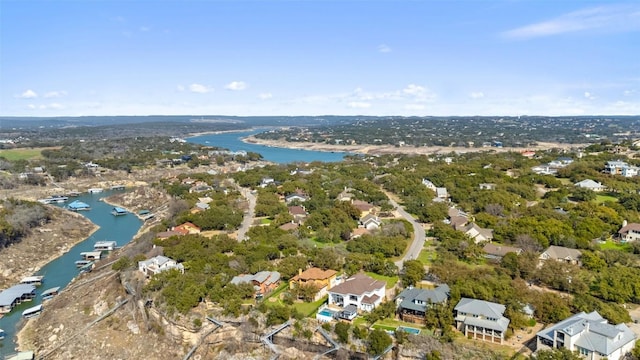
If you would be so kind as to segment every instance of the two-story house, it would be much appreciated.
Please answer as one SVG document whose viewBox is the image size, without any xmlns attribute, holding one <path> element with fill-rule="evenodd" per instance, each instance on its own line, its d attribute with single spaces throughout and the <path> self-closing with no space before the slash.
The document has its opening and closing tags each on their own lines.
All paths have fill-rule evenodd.
<svg viewBox="0 0 640 360">
<path fill-rule="evenodd" d="M 623 222 L 623 227 L 618 231 L 619 241 L 624 243 L 629 242 L 640 240 L 640 223 L 634 223 L 624 224 Z"/>
<path fill-rule="evenodd" d="M 289 288 L 294 289 L 301 286 L 312 286 L 318 290 L 315 296 L 315 301 L 327 295 L 328 289 L 334 286 L 338 283 L 337 278 L 337 272 L 331 269 L 323 270 L 317 267 L 313 267 L 302 271 L 300 268 L 297 275 L 293 277 L 289 280 Z"/>
<path fill-rule="evenodd" d="M 464 333 L 466 337 L 479 340 L 502 344 L 504 340 L 506 331 L 510 322 L 509 319 L 503 316 L 506 307 L 503 305 L 486 301 L 467 298 L 462 298 L 454 308 L 456 328 Z"/>
<path fill-rule="evenodd" d="M 344 282 L 333 287 L 328 290 L 329 295 L 328 300 L 328 305 L 335 305 L 344 308 L 348 307 L 367 312 L 371 311 L 382 302 L 385 297 L 385 290 L 386 284 L 384 281 L 376 280 L 363 273 L 359 273 L 347 279 Z"/>
<path fill-rule="evenodd" d="M 425 323 L 425 315 L 428 307 L 434 304 L 445 304 L 449 297 L 450 290 L 447 284 L 443 284 L 433 289 L 422 289 L 411 287 L 405 289 L 395 298 L 399 316 L 402 321 L 423 324 Z"/>
<path fill-rule="evenodd" d="M 537 333 L 536 342 L 537 350 L 556 348 L 565 348 L 573 352 L 578 352 L 582 357 L 592 360 L 606 359 L 611 360 L 620 360 L 634 348 L 637 337 L 632 330 L 622 323 L 617 325 L 609 324 L 598 312 L 587 313 L 583 312 L 574 315 L 556 324 L 550 326 Z"/>
<path fill-rule="evenodd" d="M 147 276 L 152 276 L 161 272 L 170 270 L 175 269 L 179 271 L 183 274 L 185 270 L 183 265 L 170 258 L 160 255 L 159 255 L 152 258 L 138 262 L 138 270 Z"/>
</svg>

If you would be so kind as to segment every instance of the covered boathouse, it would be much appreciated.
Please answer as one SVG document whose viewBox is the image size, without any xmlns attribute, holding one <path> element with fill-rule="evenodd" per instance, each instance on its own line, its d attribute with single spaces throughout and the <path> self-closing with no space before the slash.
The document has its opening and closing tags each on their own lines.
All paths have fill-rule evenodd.
<svg viewBox="0 0 640 360">
<path fill-rule="evenodd" d="M 14 307 L 23 302 L 27 301 L 31 301 L 36 295 L 35 291 L 36 287 L 31 284 L 18 284 L 0 292 L 0 313 L 9 313 Z"/>
</svg>

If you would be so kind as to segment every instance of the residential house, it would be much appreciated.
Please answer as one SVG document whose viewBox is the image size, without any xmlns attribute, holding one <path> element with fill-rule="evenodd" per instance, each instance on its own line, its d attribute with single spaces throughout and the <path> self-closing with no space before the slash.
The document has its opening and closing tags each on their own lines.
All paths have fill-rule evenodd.
<svg viewBox="0 0 640 360">
<path fill-rule="evenodd" d="M 510 322 L 509 319 L 503 316 L 506 309 L 504 305 L 486 301 L 467 298 L 462 298 L 454 308 L 456 328 L 461 331 L 469 338 L 502 344 L 504 340 L 506 331 Z"/>
<path fill-rule="evenodd" d="M 285 203 L 288 204 L 289 204 L 295 201 L 302 202 L 304 202 L 308 200 L 308 198 L 306 195 L 299 193 L 294 193 L 285 197 Z"/>
<path fill-rule="evenodd" d="M 490 241 L 493 239 L 493 230 L 491 229 L 482 228 L 474 223 L 470 223 L 462 228 L 461 231 L 462 231 L 477 244 L 478 243 Z"/>
<path fill-rule="evenodd" d="M 581 181 L 574 184 L 577 187 L 583 188 L 591 190 L 595 192 L 600 192 L 606 190 L 606 187 L 599 182 L 590 179 L 586 179 Z"/>
<path fill-rule="evenodd" d="M 381 226 L 381 222 L 379 218 L 377 216 L 370 214 L 368 214 L 361 218 L 359 222 L 362 227 L 368 230 L 373 230 L 377 229 Z"/>
<path fill-rule="evenodd" d="M 616 161 L 608 161 L 605 165 L 605 167 L 604 172 L 608 174 L 615 175 L 622 175 L 625 168 L 629 168 L 629 164 L 623 161 L 618 160 Z"/>
<path fill-rule="evenodd" d="M 230 283 L 237 285 L 244 283 L 249 283 L 253 285 L 255 292 L 255 296 L 263 296 L 277 288 L 279 285 L 281 276 L 279 272 L 275 271 L 261 271 L 255 274 L 244 274 L 233 277 Z"/>
<path fill-rule="evenodd" d="M 281 229 L 286 231 L 290 231 L 298 229 L 299 225 L 298 223 L 292 222 L 288 222 L 278 227 Z"/>
<path fill-rule="evenodd" d="M 566 157 L 562 157 L 560 158 L 559 158 L 550 162 L 549 165 L 550 166 L 556 168 L 563 168 L 573 163 L 573 159 L 571 158 Z"/>
<path fill-rule="evenodd" d="M 289 206 L 288 209 L 290 215 L 294 217 L 294 222 L 299 223 L 304 222 L 308 214 L 304 206 L 296 205 L 294 206 Z"/>
<path fill-rule="evenodd" d="M 174 260 L 164 256 L 159 255 L 152 258 L 142 261 L 138 262 L 138 270 L 147 276 L 152 276 L 161 272 L 170 270 L 175 269 L 179 271 L 183 274 L 185 270 L 183 264 L 178 263 Z"/>
<path fill-rule="evenodd" d="M 434 304 L 445 304 L 449 298 L 450 290 L 447 284 L 443 284 L 433 289 L 422 289 L 410 287 L 402 291 L 395 299 L 400 319 L 403 321 L 421 324 L 425 324 L 425 315 L 428 307 Z"/>
<path fill-rule="evenodd" d="M 169 231 L 160 232 L 156 234 L 156 237 L 159 239 L 165 239 L 169 238 L 173 236 L 182 236 L 183 234 L 179 232 L 171 230 L 167 230 Z"/>
<path fill-rule="evenodd" d="M 269 177 L 266 177 L 261 180 L 261 182 L 260 187 L 264 188 L 272 184 L 275 184 L 275 180 L 273 178 Z"/>
<path fill-rule="evenodd" d="M 482 248 L 485 253 L 485 257 L 489 259 L 496 260 L 500 260 L 508 253 L 514 253 L 519 256 L 523 251 L 523 249 L 504 245 L 500 244 L 488 243 Z"/>
<path fill-rule="evenodd" d="M 581 255 L 580 250 L 568 248 L 560 246 L 552 245 L 544 251 L 538 258 L 542 261 L 549 260 L 549 259 L 567 263 L 581 265 L 580 259 Z"/>
<path fill-rule="evenodd" d="M 422 179 L 422 184 L 426 186 L 426 187 L 434 192 L 435 192 L 436 196 L 434 200 L 434 201 L 438 201 L 435 199 L 439 199 L 440 201 L 445 200 L 449 198 L 448 190 L 444 187 L 438 187 L 429 180 L 427 179 Z"/>
<path fill-rule="evenodd" d="M 422 184 L 426 186 L 429 189 L 435 192 L 437 187 L 431 181 L 427 179 L 422 179 Z"/>
<path fill-rule="evenodd" d="M 289 280 L 289 288 L 293 289 L 300 286 L 313 286 L 318 290 L 313 301 L 316 301 L 327 295 L 328 289 L 334 286 L 340 282 L 337 278 L 337 271 L 330 269 L 324 270 L 314 267 L 305 270 L 299 269 L 298 274 Z"/>
<path fill-rule="evenodd" d="M 374 279 L 362 273 L 359 273 L 343 281 L 344 282 L 333 287 L 328 290 L 328 304 L 345 308 L 351 305 L 360 310 L 369 312 L 379 305 L 385 297 L 385 290 L 386 282 Z"/>
<path fill-rule="evenodd" d="M 337 200 L 342 201 L 352 201 L 354 197 L 354 195 L 350 192 L 354 189 L 344 187 L 346 188 L 337 196 Z"/>
<path fill-rule="evenodd" d="M 532 167 L 531 170 L 535 173 L 541 175 L 553 175 L 557 174 L 557 168 L 552 167 L 548 164 L 542 164 Z"/>
<path fill-rule="evenodd" d="M 640 223 L 633 223 L 627 224 L 623 221 L 623 226 L 618 232 L 618 236 L 621 242 L 625 242 L 623 243 L 640 240 Z"/>
<path fill-rule="evenodd" d="M 623 323 L 617 325 L 609 324 L 597 311 L 589 313 L 582 312 L 574 315 L 556 324 L 550 326 L 537 333 L 536 340 L 536 351 L 554 348 L 565 348 L 572 352 L 576 352 L 583 358 L 597 360 L 601 359 L 620 360 L 633 349 L 637 338 L 636 334 Z"/>
<path fill-rule="evenodd" d="M 449 217 L 448 221 L 451 226 L 456 230 L 461 230 L 465 226 L 466 226 L 469 221 L 469 215 L 463 211 L 454 207 L 450 207 L 448 211 L 448 215 Z"/>
<path fill-rule="evenodd" d="M 370 232 L 368 229 L 359 227 L 359 228 L 354 229 L 351 231 L 350 238 L 351 240 L 354 239 L 358 238 L 366 234 L 370 234 Z"/>
<path fill-rule="evenodd" d="M 360 211 L 360 215 L 361 217 L 365 216 L 373 211 L 374 206 L 365 201 L 359 200 L 352 200 L 351 204 L 357 209 Z"/>
<path fill-rule="evenodd" d="M 201 228 L 190 222 L 186 222 L 184 223 L 174 227 L 172 230 L 179 233 L 183 235 L 194 234 L 198 234 L 201 232 Z"/>
</svg>

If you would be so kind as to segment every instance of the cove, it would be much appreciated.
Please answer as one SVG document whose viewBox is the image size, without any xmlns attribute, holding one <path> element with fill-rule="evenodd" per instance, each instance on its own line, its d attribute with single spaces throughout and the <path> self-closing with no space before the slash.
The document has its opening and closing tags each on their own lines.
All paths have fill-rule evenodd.
<svg viewBox="0 0 640 360">
<path fill-rule="evenodd" d="M 69 251 L 41 268 L 35 275 L 44 275 L 44 283 L 36 289 L 36 298 L 32 301 L 21 304 L 0 319 L 0 328 L 6 332 L 5 340 L 0 340 L 0 358 L 15 352 L 15 337 L 18 325 L 22 319 L 22 311 L 30 307 L 41 304 L 41 293 L 50 288 L 60 286 L 62 291 L 79 273 L 74 261 L 81 259 L 80 252 L 93 251 L 93 246 L 96 241 L 107 240 L 117 241 L 118 246 L 123 246 L 131 241 L 143 224 L 135 214 L 128 214 L 124 216 L 115 216 L 111 214 L 113 206 L 99 200 L 120 191 L 106 191 L 98 194 L 84 194 L 76 198 L 71 198 L 67 203 L 77 200 L 87 203 L 91 206 L 91 210 L 79 212 L 84 216 L 100 227 L 99 229 L 86 239 L 72 247 Z M 56 204 L 56 206 L 63 207 L 67 204 Z M 46 302 L 43 311 L 47 311 Z"/>
<path fill-rule="evenodd" d="M 331 152 L 273 147 L 262 145 L 242 142 L 242 138 L 265 131 L 265 129 L 253 129 L 253 130 L 202 135 L 185 139 L 193 143 L 224 148 L 233 151 L 242 151 L 253 152 L 261 154 L 264 160 L 280 164 L 299 162 L 311 162 L 315 161 L 328 162 L 337 162 L 342 161 L 347 152 Z"/>
</svg>

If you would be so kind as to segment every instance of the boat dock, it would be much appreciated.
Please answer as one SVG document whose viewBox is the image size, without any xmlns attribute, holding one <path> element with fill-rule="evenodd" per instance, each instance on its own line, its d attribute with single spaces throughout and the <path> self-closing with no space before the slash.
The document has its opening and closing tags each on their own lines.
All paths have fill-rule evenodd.
<svg viewBox="0 0 640 360">
<path fill-rule="evenodd" d="M 80 255 L 83 259 L 84 260 L 92 261 L 99 260 L 100 260 L 102 255 L 102 251 L 100 249 L 99 251 L 81 252 Z M 78 263 L 77 261 L 76 264 Z"/>
<path fill-rule="evenodd" d="M 94 248 L 95 251 L 111 251 L 115 250 L 117 246 L 117 242 L 115 241 L 99 241 L 95 243 Z"/>
<path fill-rule="evenodd" d="M 43 301 L 51 299 L 55 296 L 58 295 L 61 287 L 55 287 L 44 291 L 41 295 Z"/>
<path fill-rule="evenodd" d="M 41 286 L 44 280 L 44 276 L 30 276 L 23 278 L 20 282 L 20 284 L 28 284 L 36 286 Z"/>
<path fill-rule="evenodd" d="M 101 188 L 90 188 L 89 190 L 88 188 L 88 193 L 91 194 L 99 193 L 103 192 L 103 189 Z"/>
<path fill-rule="evenodd" d="M 91 209 L 90 205 L 87 204 L 78 200 L 75 201 L 67 205 L 67 208 L 72 211 L 87 211 Z"/>
<path fill-rule="evenodd" d="M 31 284 L 19 284 L 11 287 L 1 292 L 0 293 L 0 314 L 9 313 L 14 307 L 23 302 L 30 301 L 36 296 L 35 289 L 37 288 Z"/>
<path fill-rule="evenodd" d="M 111 212 L 114 216 L 118 216 L 127 215 L 128 213 L 129 212 L 125 209 L 120 207 L 114 207 Z"/>
<path fill-rule="evenodd" d="M 23 311 L 22 316 L 27 319 L 34 317 L 39 316 L 43 309 L 43 306 L 44 305 L 40 304 L 33 307 L 27 309 Z"/>
<path fill-rule="evenodd" d="M 115 185 L 110 187 L 111 190 L 125 190 L 125 186 L 123 185 Z"/>
</svg>

